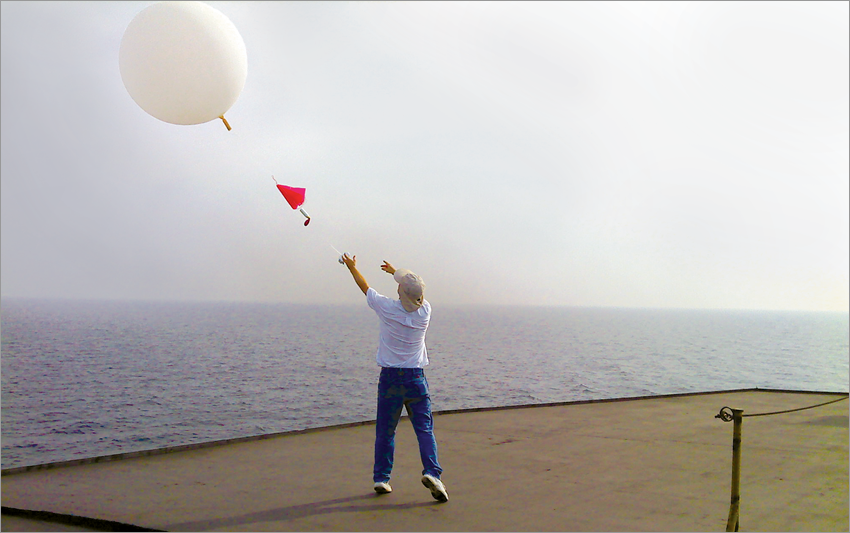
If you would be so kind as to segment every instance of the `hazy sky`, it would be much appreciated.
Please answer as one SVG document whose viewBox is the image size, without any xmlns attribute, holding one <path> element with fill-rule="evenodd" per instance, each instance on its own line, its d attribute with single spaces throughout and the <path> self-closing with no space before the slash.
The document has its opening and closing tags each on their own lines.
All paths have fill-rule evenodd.
<svg viewBox="0 0 850 533">
<path fill-rule="evenodd" d="M 2 14 L 2 173 L 2 297 L 267 301 L 352 304 L 364 298 L 330 246 L 353 253 L 369 284 L 387 295 L 395 294 L 392 278 L 378 269 L 382 259 L 423 275 L 431 305 L 482 304 L 822 310 L 848 310 L 850 259 L 850 118 L 848 2 L 432 2 L 209 2 L 233 21 L 248 48 L 248 75 L 243 93 L 226 115 L 234 131 L 228 132 L 219 121 L 189 127 L 164 123 L 143 112 L 125 91 L 117 65 L 122 34 L 135 15 L 152 2 L 1 2 Z M 271 174 L 281 183 L 306 187 L 310 227 L 277 193 Z"/>
</svg>

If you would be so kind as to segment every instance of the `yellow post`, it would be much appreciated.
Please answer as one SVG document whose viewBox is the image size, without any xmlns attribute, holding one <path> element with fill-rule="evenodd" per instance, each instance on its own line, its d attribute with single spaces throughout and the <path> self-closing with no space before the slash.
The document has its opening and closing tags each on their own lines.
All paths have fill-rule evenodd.
<svg viewBox="0 0 850 533">
<path fill-rule="evenodd" d="M 734 423 L 733 434 L 733 459 L 732 470 L 731 501 L 729 514 L 727 522 L 726 532 L 739 531 L 740 479 L 741 443 L 743 410 L 735 409 L 730 409 L 732 412 L 732 419 Z"/>
</svg>

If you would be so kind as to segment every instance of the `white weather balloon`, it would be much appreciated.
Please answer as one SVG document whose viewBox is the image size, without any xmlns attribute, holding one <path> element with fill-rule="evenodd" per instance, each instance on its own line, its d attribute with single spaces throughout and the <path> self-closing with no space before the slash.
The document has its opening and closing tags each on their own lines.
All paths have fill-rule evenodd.
<svg viewBox="0 0 850 533">
<path fill-rule="evenodd" d="M 137 14 L 126 29 L 119 50 L 119 68 L 124 85 L 132 98 L 144 111 L 165 122 L 183 125 L 201 124 L 220 117 L 230 131 L 224 115 L 236 101 L 244 87 L 247 74 L 247 55 L 244 41 L 235 26 L 224 14 L 202 2 L 167 1 L 153 4 Z"/>
</svg>

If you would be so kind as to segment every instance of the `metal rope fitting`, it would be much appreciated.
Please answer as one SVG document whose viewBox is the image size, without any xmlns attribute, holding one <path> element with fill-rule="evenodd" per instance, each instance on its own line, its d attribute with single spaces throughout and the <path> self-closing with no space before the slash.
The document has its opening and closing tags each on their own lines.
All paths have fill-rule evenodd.
<svg viewBox="0 0 850 533">
<path fill-rule="evenodd" d="M 729 422 L 733 420 L 733 416 L 731 408 L 724 406 L 716 416 L 715 414 L 715 418 L 718 418 L 725 422 Z"/>
</svg>

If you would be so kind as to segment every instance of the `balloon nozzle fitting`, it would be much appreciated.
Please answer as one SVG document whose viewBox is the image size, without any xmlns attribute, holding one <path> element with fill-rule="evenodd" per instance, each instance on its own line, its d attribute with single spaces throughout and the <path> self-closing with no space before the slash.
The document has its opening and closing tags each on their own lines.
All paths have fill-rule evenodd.
<svg viewBox="0 0 850 533">
<path fill-rule="evenodd" d="M 228 131 L 232 131 L 230 130 L 232 129 L 228 122 L 222 114 L 219 118 L 222 120 Z"/>
</svg>

